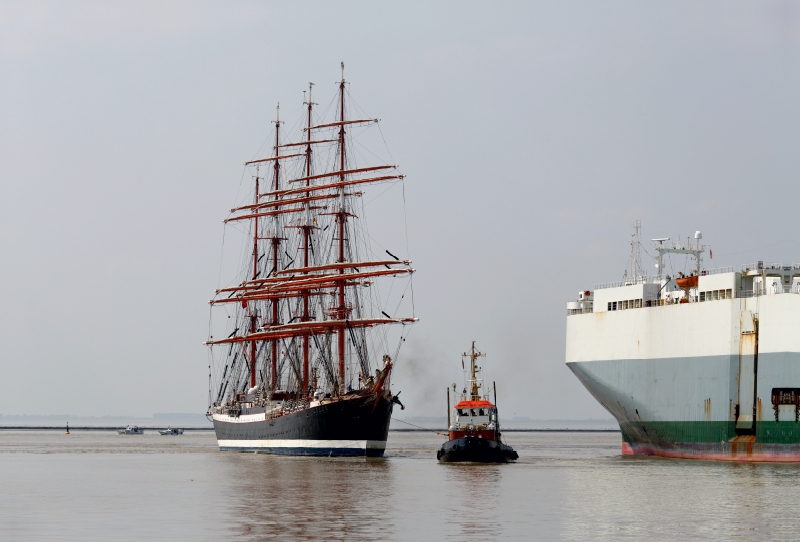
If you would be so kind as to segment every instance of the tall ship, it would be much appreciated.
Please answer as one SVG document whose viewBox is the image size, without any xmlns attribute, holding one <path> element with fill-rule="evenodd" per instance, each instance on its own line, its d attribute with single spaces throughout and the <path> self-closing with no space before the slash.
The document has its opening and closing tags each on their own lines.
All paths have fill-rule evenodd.
<svg viewBox="0 0 800 542">
<path fill-rule="evenodd" d="M 385 450 L 391 413 L 400 400 L 391 390 L 391 378 L 399 351 L 414 321 L 411 262 L 396 255 L 401 250 L 381 245 L 374 237 L 389 233 L 393 239 L 406 239 L 404 222 L 377 223 L 384 229 L 370 231 L 365 219 L 370 202 L 380 197 L 379 219 L 396 216 L 384 211 L 392 200 L 403 210 L 403 176 L 396 165 L 382 159 L 369 145 L 384 140 L 376 118 L 352 112 L 360 110 L 350 96 L 343 65 L 337 92 L 320 115 L 312 98 L 313 83 L 304 95 L 300 118 L 288 129 L 277 114 L 268 155 L 245 162 L 245 178 L 251 178 L 250 193 L 223 221 L 242 237 L 239 273 L 227 286 L 217 289 L 211 303 L 209 389 L 209 408 L 220 450 L 295 455 L 346 456 L 382 456 Z"/>
<path fill-rule="evenodd" d="M 622 454 L 739 461 L 800 462 L 800 335 L 796 331 L 800 321 L 800 263 L 787 264 L 759 261 L 737 267 L 706 268 L 702 261 L 708 250 L 699 231 L 689 238 L 653 238 L 656 272 L 650 276 L 641 265 L 640 221 L 634 221 L 629 265 L 621 282 L 595 285 L 593 290 L 583 290 L 567 306 L 566 363 L 591 394 L 616 418 L 622 432 Z"/>
</svg>

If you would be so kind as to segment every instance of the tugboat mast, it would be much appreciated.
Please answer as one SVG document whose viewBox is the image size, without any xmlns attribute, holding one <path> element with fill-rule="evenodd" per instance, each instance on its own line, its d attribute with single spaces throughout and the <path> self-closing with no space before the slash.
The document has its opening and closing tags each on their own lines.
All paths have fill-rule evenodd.
<svg viewBox="0 0 800 542">
<path fill-rule="evenodd" d="M 479 388 L 483 386 L 478 383 L 477 373 L 480 369 L 477 365 L 477 359 L 480 357 L 486 357 L 485 353 L 478 352 L 475 348 L 475 341 L 472 341 L 471 350 L 462 354 L 462 357 L 470 357 L 470 400 L 475 401 L 480 400 Z"/>
</svg>

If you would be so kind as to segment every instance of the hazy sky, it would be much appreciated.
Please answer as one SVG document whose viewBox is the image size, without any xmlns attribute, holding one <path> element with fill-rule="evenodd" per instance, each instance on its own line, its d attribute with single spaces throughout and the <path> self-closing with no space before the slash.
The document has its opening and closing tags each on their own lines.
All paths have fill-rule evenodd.
<svg viewBox="0 0 800 542">
<path fill-rule="evenodd" d="M 417 324 L 403 352 L 393 382 L 413 415 L 445 415 L 444 387 L 461 379 L 460 355 L 473 339 L 487 354 L 488 378 L 497 380 L 501 415 L 559 418 L 609 417 L 564 365 L 566 302 L 596 283 L 619 280 L 627 262 L 631 219 L 642 219 L 644 238 L 689 235 L 699 228 L 714 251 L 713 267 L 756 261 L 800 261 L 797 209 L 800 204 L 800 6 L 791 2 L 316 2 L 24 2 L 0 2 L 0 285 L 0 413 L 105 415 L 205 411 L 207 392 L 207 302 L 218 283 L 224 218 L 237 197 L 244 164 L 269 136 L 277 100 L 288 115 L 298 114 L 303 91 L 312 80 L 321 102 L 330 100 L 344 60 L 351 93 L 366 112 L 380 118 L 389 150 L 404 174 L 410 257 L 413 261 Z"/>
</svg>

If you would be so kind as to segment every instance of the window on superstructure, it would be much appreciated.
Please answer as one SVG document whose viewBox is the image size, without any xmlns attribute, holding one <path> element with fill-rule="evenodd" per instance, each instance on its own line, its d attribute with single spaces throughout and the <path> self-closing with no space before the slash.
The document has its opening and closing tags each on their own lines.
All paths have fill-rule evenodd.
<svg viewBox="0 0 800 542">
<path fill-rule="evenodd" d="M 485 414 L 484 409 L 479 409 L 479 416 L 484 416 Z"/>
</svg>

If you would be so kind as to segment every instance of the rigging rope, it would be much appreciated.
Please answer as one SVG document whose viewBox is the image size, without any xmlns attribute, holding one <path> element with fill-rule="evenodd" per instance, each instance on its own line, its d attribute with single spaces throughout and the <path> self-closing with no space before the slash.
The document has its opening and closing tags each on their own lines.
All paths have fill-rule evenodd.
<svg viewBox="0 0 800 542">
<path fill-rule="evenodd" d="M 442 436 L 448 436 L 449 438 L 449 434 L 439 432 L 439 431 L 434 430 L 420 426 L 392 417 L 391 420 L 406 424 L 423 430 L 432 432 Z"/>
</svg>

